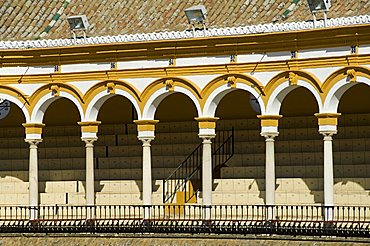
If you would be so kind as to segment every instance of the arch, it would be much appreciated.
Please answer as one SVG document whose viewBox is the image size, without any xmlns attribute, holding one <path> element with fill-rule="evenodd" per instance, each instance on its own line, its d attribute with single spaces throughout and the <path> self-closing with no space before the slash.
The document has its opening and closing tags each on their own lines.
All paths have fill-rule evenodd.
<svg viewBox="0 0 370 246">
<path fill-rule="evenodd" d="M 93 86 L 86 94 L 86 105 L 87 105 L 85 114 L 84 121 L 96 121 L 100 109 L 105 102 L 110 98 L 114 96 L 122 96 L 130 101 L 133 105 L 139 118 L 141 118 L 140 101 L 138 94 L 135 88 L 131 87 L 130 85 L 125 82 L 119 81 L 104 81 Z M 114 83 L 114 93 L 107 92 L 106 83 Z"/>
<path fill-rule="evenodd" d="M 235 90 L 239 89 L 244 90 L 252 94 L 257 100 L 259 104 L 262 115 L 265 111 L 265 104 L 263 100 L 264 92 L 262 84 L 257 80 L 253 78 L 246 75 L 238 74 L 229 74 L 227 75 L 223 75 L 216 78 L 206 85 L 206 86 L 202 92 L 202 96 L 204 97 L 203 116 L 210 117 L 214 117 L 216 112 L 217 107 L 224 96 L 229 93 Z"/>
<path fill-rule="evenodd" d="M 312 93 L 315 98 L 320 112 L 322 111 L 322 93 L 321 84 L 318 79 L 313 75 L 307 72 L 301 71 L 288 71 L 280 73 L 271 79 L 266 87 L 267 100 L 266 115 L 278 115 L 280 111 L 282 103 L 284 99 L 291 91 L 300 86 L 305 88 Z M 294 73 L 295 78 L 295 84 L 289 81 L 289 77 L 290 73 Z"/>
<path fill-rule="evenodd" d="M 23 96 L 22 92 L 19 91 L 13 88 L 5 86 L 0 86 L 0 98 L 6 99 L 7 100 L 17 105 L 21 110 L 22 111 L 26 121 L 26 123 L 30 122 L 30 114 L 28 110 L 29 106 L 29 103 L 25 96 Z"/>
<path fill-rule="evenodd" d="M 81 119 L 83 119 L 84 112 L 83 109 L 83 100 L 79 91 L 71 86 L 66 85 L 58 83 L 58 84 L 51 84 L 44 86 L 39 89 L 32 95 L 31 100 L 33 107 L 31 115 L 31 123 L 42 123 L 44 115 L 48 107 L 55 101 L 61 97 L 63 97 L 70 100 L 77 108 Z M 53 85 L 55 85 L 59 88 L 56 88 L 57 92 L 53 92 L 53 89 L 51 89 Z M 52 93 L 57 93 L 57 97 L 55 94 Z"/>
<path fill-rule="evenodd" d="M 331 74 L 325 82 L 323 87 L 326 92 L 325 100 L 324 101 L 323 112 L 337 113 L 338 108 L 340 100 L 344 93 L 353 86 L 359 83 L 363 83 L 370 86 L 370 69 L 362 67 L 347 67 L 338 70 Z M 356 82 L 348 82 L 347 70 L 354 70 L 355 74 Z"/>
<path fill-rule="evenodd" d="M 194 104 L 196 108 L 198 116 L 202 116 L 202 111 L 200 103 L 201 96 L 200 98 L 199 88 L 195 84 L 190 81 L 184 79 L 178 78 L 165 78 L 154 81 L 146 88 L 142 94 L 143 103 L 142 106 L 142 119 L 154 119 L 155 114 L 156 110 L 163 99 L 170 95 L 174 93 L 181 93 L 189 97 Z"/>
</svg>

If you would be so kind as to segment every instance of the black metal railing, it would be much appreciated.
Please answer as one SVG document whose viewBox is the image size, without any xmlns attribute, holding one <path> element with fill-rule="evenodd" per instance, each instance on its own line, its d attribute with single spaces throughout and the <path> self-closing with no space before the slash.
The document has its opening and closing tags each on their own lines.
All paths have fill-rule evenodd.
<svg viewBox="0 0 370 246">
<path fill-rule="evenodd" d="M 220 178 L 221 176 L 221 170 L 222 168 L 227 166 L 226 164 L 230 158 L 234 155 L 234 128 L 230 129 L 232 130 L 222 131 L 218 131 L 213 145 L 212 158 L 213 174 L 213 178 Z"/>
<path fill-rule="evenodd" d="M 185 191 L 188 181 L 196 174 L 198 174 L 198 170 L 202 163 L 202 155 L 203 145 L 199 144 L 195 149 L 167 178 L 163 180 L 163 203 L 172 203 L 175 198 L 178 191 Z"/>
<path fill-rule="evenodd" d="M 178 192 L 182 191 L 184 195 L 184 202 L 187 203 L 194 197 L 195 197 L 201 186 L 201 178 L 202 156 L 203 145 L 199 144 L 192 153 L 188 155 L 185 159 L 167 178 L 163 180 L 163 203 L 173 203 L 174 200 Z M 234 127 L 232 130 L 218 131 L 217 130 L 213 145 L 212 157 L 213 167 L 213 172 L 216 178 L 220 178 L 218 174 L 221 168 L 226 166 L 226 162 L 231 158 L 234 153 Z"/>
<path fill-rule="evenodd" d="M 190 205 L 155 205 L 151 206 L 131 205 L 125 205 L 71 206 L 67 205 L 55 206 L 39 206 L 35 207 L 21 206 L 8 206 L 0 207 L 0 233 L 12 232 L 23 233 L 31 232 L 36 233 L 44 233 L 53 232 L 57 233 L 72 232 L 92 232 L 97 233 L 102 232 L 113 233 L 122 232 L 141 233 L 145 232 L 158 233 L 179 233 L 252 234 L 262 233 L 292 235 L 322 235 L 370 237 L 370 206 L 343 206 L 287 205 L 272 206 L 260 205 L 222 205 L 204 206 L 192 204 Z"/>
</svg>

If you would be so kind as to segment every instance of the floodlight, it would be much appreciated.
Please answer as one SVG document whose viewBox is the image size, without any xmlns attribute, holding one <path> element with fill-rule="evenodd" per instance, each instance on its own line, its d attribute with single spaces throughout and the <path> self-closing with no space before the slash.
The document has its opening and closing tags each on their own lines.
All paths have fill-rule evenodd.
<svg viewBox="0 0 370 246">
<path fill-rule="evenodd" d="M 88 29 L 89 25 L 88 19 L 87 19 L 86 15 L 75 15 L 77 16 L 73 16 L 67 17 L 67 18 L 70 28 L 71 31 L 80 30 L 84 30 L 84 31 Z"/>
<path fill-rule="evenodd" d="M 307 0 L 307 2 L 308 4 L 313 17 L 314 26 L 315 28 L 317 24 L 316 21 L 316 13 L 321 12 L 323 13 L 324 19 L 324 25 L 326 28 L 327 24 L 327 11 L 328 13 L 330 6 L 331 8 L 331 0 Z"/>
<path fill-rule="evenodd" d="M 330 10 L 329 9 L 331 5 L 331 1 L 329 0 L 307 0 L 310 10 L 312 13 L 322 11 L 326 12 Z"/>
<path fill-rule="evenodd" d="M 186 9 L 184 11 L 189 23 L 190 24 L 194 25 L 195 24 L 203 24 L 206 17 L 207 12 L 205 6 L 201 5 L 197 5 Z"/>
</svg>

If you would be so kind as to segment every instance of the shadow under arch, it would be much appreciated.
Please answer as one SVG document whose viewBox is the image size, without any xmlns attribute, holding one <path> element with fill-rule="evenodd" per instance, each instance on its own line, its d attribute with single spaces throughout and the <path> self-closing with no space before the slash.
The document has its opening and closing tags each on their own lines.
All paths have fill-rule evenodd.
<svg viewBox="0 0 370 246">
<path fill-rule="evenodd" d="M 153 119 L 157 108 L 162 101 L 168 96 L 176 92 L 182 93 L 191 99 L 197 110 L 198 117 L 202 116 L 202 110 L 200 102 L 201 100 L 201 96 L 199 87 L 191 81 L 183 78 L 173 77 L 159 79 L 153 82 L 145 88 L 140 97 L 141 97 L 142 102 L 141 106 L 142 110 L 142 119 Z"/>
<path fill-rule="evenodd" d="M 55 201 L 51 204 L 74 204 L 71 193 L 83 191 L 81 186 L 85 186 L 86 163 L 85 156 L 85 147 L 84 143 L 81 139 L 81 133 L 80 126 L 76 123 L 81 121 L 81 116 L 78 108 L 75 103 L 68 99 L 60 96 L 51 102 L 44 113 L 43 122 L 45 126 L 42 133 L 43 139 L 38 148 L 39 184 L 40 204 L 51 205 L 49 197 L 54 197 Z M 64 187 L 74 186 L 74 192 Z"/>
<path fill-rule="evenodd" d="M 217 132 L 222 133 L 222 131 L 234 129 L 234 156 L 224 165 L 219 166 L 214 169 L 214 190 L 223 191 L 223 196 L 227 198 L 230 182 L 233 182 L 236 190 L 240 193 L 239 196 L 246 198 L 235 201 L 238 204 L 263 204 L 265 199 L 264 192 L 265 188 L 263 172 L 265 164 L 264 142 L 260 134 L 260 122 L 257 117 L 261 112 L 255 97 L 248 91 L 235 89 L 221 99 L 215 112 L 215 116 L 220 118 L 217 122 Z M 218 194 L 215 194 L 216 201 Z"/>
<path fill-rule="evenodd" d="M 222 75 L 214 79 L 207 84 L 202 91 L 202 97 L 203 115 L 206 116 L 213 117 L 215 114 L 218 105 L 223 98 L 229 93 L 236 90 L 243 90 L 248 92 L 256 98 L 262 113 L 264 113 L 265 109 L 265 105 L 264 101 L 265 93 L 264 86 L 256 79 L 247 75 L 241 74 L 225 74 L 227 75 Z"/>
<path fill-rule="evenodd" d="M 338 130 L 337 134 L 333 136 L 334 179 L 335 205 L 367 205 L 370 193 L 369 164 L 368 146 L 369 142 L 370 134 L 369 128 L 370 124 L 370 85 L 363 83 L 354 83 L 354 85 L 342 94 L 338 107 L 338 112 L 342 114 L 338 119 Z"/>
<path fill-rule="evenodd" d="M 319 107 L 313 94 L 307 89 L 303 87 L 297 87 L 285 97 L 280 111 L 283 116 L 279 121 L 279 135 L 275 140 L 275 154 L 276 176 L 277 183 L 276 190 L 276 203 L 299 204 L 323 204 L 323 143 L 321 135 L 318 132 L 317 118 L 313 115 L 318 112 Z"/>
<path fill-rule="evenodd" d="M 14 190 L 21 190 L 29 180 L 28 172 L 29 162 L 29 145 L 24 141 L 25 137 L 25 130 L 22 124 L 26 122 L 26 118 L 22 109 L 16 104 L 9 100 L 10 102 L 10 107 L 6 107 L 2 106 L 0 111 L 1 115 L 0 122 L 0 147 L 1 151 L 0 160 L 0 170 L 1 174 L 0 179 L 0 189 L 3 190 L 9 189 L 10 184 Z M 22 195 L 10 197 L 4 193 L 0 198 L 0 204 L 9 204 L 10 198 L 13 205 L 23 205 L 28 204 L 28 200 L 23 199 Z M 6 99 L 10 98 L 3 97 L 0 93 L 0 98 Z"/>
<path fill-rule="evenodd" d="M 153 119 L 160 120 L 156 126 L 156 136 L 152 146 L 153 192 L 158 191 L 159 185 L 154 181 L 165 179 L 181 165 L 185 160 L 197 147 L 202 142 L 198 136 L 198 125 L 194 118 L 198 117 L 198 110 L 193 100 L 183 93 L 174 91 L 163 99 L 159 104 Z M 190 181 L 195 190 L 200 190 L 200 171 L 198 174 L 194 175 Z"/>
</svg>

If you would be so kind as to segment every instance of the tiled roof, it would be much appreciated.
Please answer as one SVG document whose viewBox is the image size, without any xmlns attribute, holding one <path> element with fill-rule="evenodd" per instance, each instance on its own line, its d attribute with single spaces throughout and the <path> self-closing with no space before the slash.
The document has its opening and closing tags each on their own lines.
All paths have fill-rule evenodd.
<svg viewBox="0 0 370 246">
<path fill-rule="evenodd" d="M 71 36 L 66 19 L 67 16 L 82 14 L 87 15 L 91 26 L 87 34 L 91 37 L 100 36 L 139 33 L 146 33 L 166 31 L 182 31 L 189 28 L 183 10 L 191 6 L 201 4 L 205 5 L 208 11 L 207 26 L 211 28 L 216 28 L 242 26 L 276 22 L 294 22 L 312 19 L 306 0 L 202 0 L 191 0 L 187 1 L 181 0 L 96 0 L 92 1 L 76 0 L 40 0 L 36 1 L 28 0 L 2 0 L 0 8 L 0 40 L 27 40 L 39 38 L 46 39 L 67 38 Z M 332 6 L 327 18 L 361 15 L 370 13 L 370 0 L 332 0 Z"/>
</svg>

